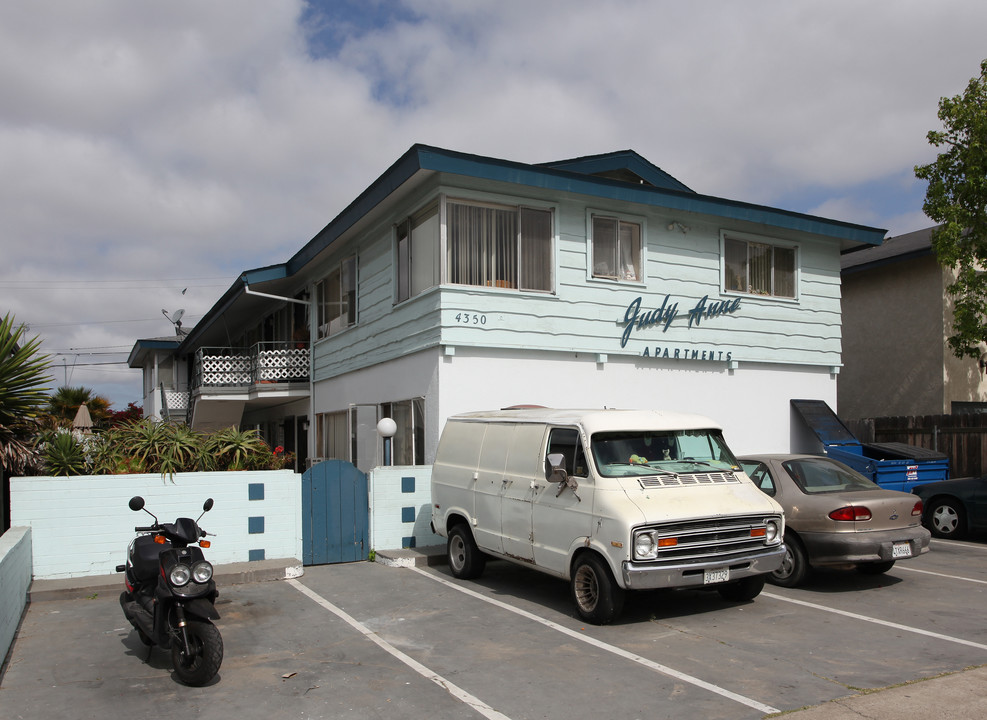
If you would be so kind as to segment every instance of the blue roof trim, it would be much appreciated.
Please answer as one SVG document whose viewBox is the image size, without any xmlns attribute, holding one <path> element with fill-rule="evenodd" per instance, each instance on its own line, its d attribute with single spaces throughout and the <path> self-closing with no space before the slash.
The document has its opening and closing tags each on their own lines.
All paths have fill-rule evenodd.
<svg viewBox="0 0 987 720">
<path fill-rule="evenodd" d="M 570 172 L 419 146 L 422 167 L 434 171 L 567 192 L 664 208 L 670 210 L 711 215 L 727 219 L 739 220 L 879 246 L 886 234 L 885 230 L 788 211 L 688 192 L 638 185 Z"/>
<path fill-rule="evenodd" d="M 656 187 L 687 192 L 694 192 L 689 187 L 638 154 L 632 150 L 625 150 L 616 152 L 538 164 L 543 167 L 590 175 L 622 169 L 629 170 Z"/>
<path fill-rule="evenodd" d="M 381 175 L 348 206 L 317 234 L 285 264 L 289 276 L 297 273 L 323 249 L 329 245 L 394 192 L 422 168 L 419 158 L 419 149 L 424 146 L 414 145 Z"/>
<path fill-rule="evenodd" d="M 251 270 L 244 271 L 241 275 L 241 280 L 247 285 L 285 278 L 289 275 L 286 264 L 279 264 Z"/>
</svg>

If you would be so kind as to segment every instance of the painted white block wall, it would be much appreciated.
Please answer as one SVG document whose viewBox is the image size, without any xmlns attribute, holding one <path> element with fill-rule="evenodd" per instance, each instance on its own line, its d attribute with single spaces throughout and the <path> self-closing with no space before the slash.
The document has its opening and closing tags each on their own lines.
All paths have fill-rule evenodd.
<svg viewBox="0 0 987 720">
<path fill-rule="evenodd" d="M 18 627 L 27 599 L 27 592 L 31 582 L 32 552 L 31 529 L 27 527 L 15 527 L 7 530 L 0 538 L 0 663 L 5 657 Z"/>
<path fill-rule="evenodd" d="M 254 472 L 177 474 L 165 480 L 158 474 L 61 477 L 24 477 L 11 479 L 11 525 L 32 527 L 33 576 L 38 580 L 108 574 L 125 561 L 127 547 L 135 535 L 134 527 L 149 525 L 152 519 L 146 513 L 130 511 L 127 503 L 134 494 L 143 496 L 147 507 L 162 522 L 173 522 L 177 516 L 198 518 L 205 498 L 212 497 L 216 506 L 202 518 L 201 527 L 217 536 L 209 538 L 212 544 L 205 556 L 216 565 L 252 560 L 302 557 L 300 476 L 289 470 Z"/>
<path fill-rule="evenodd" d="M 431 466 L 397 466 L 375 468 L 368 478 L 370 498 L 370 546 L 376 550 L 422 547 L 445 544 L 445 539 L 431 532 L 431 499 L 430 490 Z"/>
</svg>

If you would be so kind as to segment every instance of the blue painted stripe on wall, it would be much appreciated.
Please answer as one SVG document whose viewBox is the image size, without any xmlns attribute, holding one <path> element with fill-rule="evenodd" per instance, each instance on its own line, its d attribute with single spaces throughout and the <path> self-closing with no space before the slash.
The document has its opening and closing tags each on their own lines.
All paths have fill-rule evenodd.
<svg viewBox="0 0 987 720">
<path fill-rule="evenodd" d="M 248 483 L 248 500 L 252 501 L 259 500 L 263 500 L 265 496 L 265 490 L 264 483 Z"/>
<path fill-rule="evenodd" d="M 401 493 L 415 493 L 415 477 L 401 477 Z"/>
<path fill-rule="evenodd" d="M 252 549 L 248 551 L 248 561 L 260 561 L 266 559 L 266 554 L 265 549 Z"/>
<path fill-rule="evenodd" d="M 413 536 L 407 536 L 402 538 L 402 548 L 407 549 L 416 547 L 416 538 Z"/>
<path fill-rule="evenodd" d="M 414 522 L 416 517 L 416 507 L 402 507 L 402 522 L 406 523 L 410 522 Z"/>
<path fill-rule="evenodd" d="M 257 516 L 253 517 L 248 517 L 248 534 L 262 534 L 265 530 L 265 520 L 264 516 Z"/>
</svg>

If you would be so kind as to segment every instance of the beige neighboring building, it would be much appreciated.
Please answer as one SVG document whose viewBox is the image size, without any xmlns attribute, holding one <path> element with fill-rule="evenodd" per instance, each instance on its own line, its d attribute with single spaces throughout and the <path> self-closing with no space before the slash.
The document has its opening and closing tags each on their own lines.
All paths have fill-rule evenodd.
<svg viewBox="0 0 987 720">
<path fill-rule="evenodd" d="M 882 245 L 844 254 L 841 259 L 843 334 L 843 364 L 838 381 L 838 415 L 845 420 L 892 416 L 931 415 L 987 411 L 987 387 L 978 360 L 954 357 L 946 341 L 952 325 L 952 310 L 945 293 L 954 273 L 939 266 L 930 244 L 933 227 L 887 239 Z"/>
</svg>

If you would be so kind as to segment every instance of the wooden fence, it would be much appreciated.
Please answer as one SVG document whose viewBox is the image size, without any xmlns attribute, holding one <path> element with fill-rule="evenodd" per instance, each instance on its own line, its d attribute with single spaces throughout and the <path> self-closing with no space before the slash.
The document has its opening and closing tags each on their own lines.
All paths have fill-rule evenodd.
<svg viewBox="0 0 987 720">
<path fill-rule="evenodd" d="M 874 418 L 844 422 L 861 443 L 879 442 L 898 442 L 942 452 L 950 459 L 950 477 L 980 476 L 987 465 L 987 414 L 957 414 L 923 416 Z"/>
</svg>

